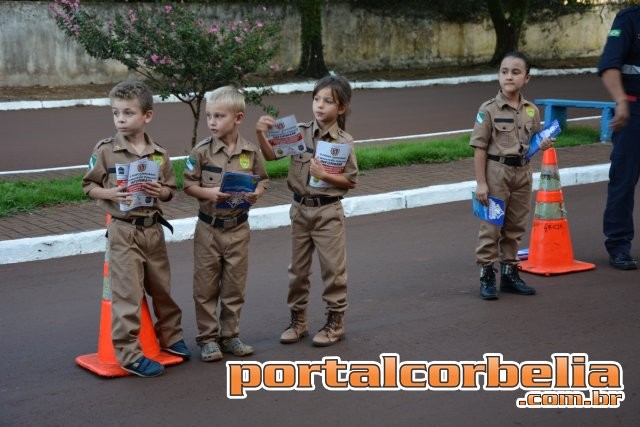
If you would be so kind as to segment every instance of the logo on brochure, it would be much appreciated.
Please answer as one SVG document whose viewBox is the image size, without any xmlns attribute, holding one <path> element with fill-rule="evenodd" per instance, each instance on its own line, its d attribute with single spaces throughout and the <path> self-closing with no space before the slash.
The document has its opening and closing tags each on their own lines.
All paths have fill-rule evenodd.
<svg viewBox="0 0 640 427">
<path fill-rule="evenodd" d="M 139 163 L 137 166 L 138 173 L 139 172 L 144 172 L 146 169 L 146 164 L 142 163 Z"/>
<path fill-rule="evenodd" d="M 232 193 L 231 197 L 228 199 L 226 203 L 227 203 L 233 208 L 243 203 L 245 199 L 244 200 L 244 195 L 240 192 L 234 192 L 236 193 Z"/>
<path fill-rule="evenodd" d="M 284 129 L 286 125 L 285 124 L 283 121 L 277 121 L 274 127 L 279 130 L 280 130 Z"/>
<path fill-rule="evenodd" d="M 490 204 L 489 205 L 489 218 L 492 219 L 499 219 L 504 216 L 504 211 L 498 203 L 491 199 L 489 199 Z"/>
<path fill-rule="evenodd" d="M 338 147 L 332 147 L 330 151 L 330 152 L 332 156 L 336 156 L 338 155 L 340 151 Z"/>
<path fill-rule="evenodd" d="M 125 170 L 124 167 L 120 166 L 121 167 L 118 167 L 117 173 L 121 175 L 124 175 L 125 174 Z"/>
</svg>

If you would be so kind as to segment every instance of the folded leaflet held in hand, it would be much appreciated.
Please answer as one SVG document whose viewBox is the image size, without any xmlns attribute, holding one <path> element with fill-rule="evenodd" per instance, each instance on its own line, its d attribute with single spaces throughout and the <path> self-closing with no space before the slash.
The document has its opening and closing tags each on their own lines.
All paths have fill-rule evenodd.
<svg viewBox="0 0 640 427">
<path fill-rule="evenodd" d="M 474 215 L 479 218 L 499 226 L 503 226 L 505 209 L 504 201 L 492 196 L 488 196 L 489 206 L 482 205 L 475 197 L 475 192 L 472 192 L 472 206 Z"/>
<path fill-rule="evenodd" d="M 260 180 L 260 176 L 235 172 L 224 172 L 220 189 L 221 192 L 231 194 L 231 196 L 227 201 L 216 203 L 216 208 L 229 209 L 249 209 L 251 205 L 244 197 L 244 193 L 253 193 L 256 189 L 257 185 Z"/>
<path fill-rule="evenodd" d="M 530 141 L 529 149 L 526 155 L 525 154 L 526 159 L 530 159 L 536 153 L 540 150 L 540 145 L 545 138 L 553 138 L 559 135 L 561 131 L 561 127 L 557 120 L 554 119 L 550 124 L 546 126 L 539 132 L 534 134 Z"/>
</svg>

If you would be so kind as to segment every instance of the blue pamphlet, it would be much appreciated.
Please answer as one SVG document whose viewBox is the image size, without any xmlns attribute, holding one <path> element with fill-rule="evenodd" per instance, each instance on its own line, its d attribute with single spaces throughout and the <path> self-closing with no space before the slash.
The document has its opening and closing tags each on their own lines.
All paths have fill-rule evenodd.
<svg viewBox="0 0 640 427">
<path fill-rule="evenodd" d="M 499 226 L 503 226 L 504 220 L 505 206 L 503 200 L 488 195 L 489 206 L 482 205 L 475 197 L 475 192 L 472 192 L 472 206 L 474 215 L 481 219 L 482 219 Z"/>
<path fill-rule="evenodd" d="M 220 190 L 221 192 L 231 194 L 231 198 L 225 201 L 216 204 L 216 208 L 231 209 L 249 209 L 251 205 L 244 199 L 244 193 L 250 193 L 254 192 L 260 179 L 260 176 L 234 172 L 225 172 L 223 176 Z"/>
<path fill-rule="evenodd" d="M 550 124 L 544 127 L 541 131 L 537 133 L 531 138 L 530 143 L 529 150 L 525 156 L 527 160 L 537 153 L 540 149 L 540 145 L 545 138 L 551 138 L 555 137 L 559 135 L 561 131 L 560 125 L 555 118 Z"/>
</svg>

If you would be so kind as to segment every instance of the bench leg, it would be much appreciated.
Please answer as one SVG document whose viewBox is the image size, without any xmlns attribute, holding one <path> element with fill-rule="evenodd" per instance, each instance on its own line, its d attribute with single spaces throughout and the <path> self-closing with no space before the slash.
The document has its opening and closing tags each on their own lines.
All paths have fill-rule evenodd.
<svg viewBox="0 0 640 427">
<path fill-rule="evenodd" d="M 567 108 L 558 106 L 545 106 L 545 110 L 544 121 L 546 126 L 552 123 L 554 119 L 557 120 L 562 130 L 566 128 L 567 116 Z"/>
<path fill-rule="evenodd" d="M 600 137 L 600 142 L 604 143 L 612 141 L 612 131 L 610 127 L 610 123 L 612 118 L 613 118 L 614 112 L 613 108 L 604 108 L 602 114 L 601 120 Z"/>
</svg>

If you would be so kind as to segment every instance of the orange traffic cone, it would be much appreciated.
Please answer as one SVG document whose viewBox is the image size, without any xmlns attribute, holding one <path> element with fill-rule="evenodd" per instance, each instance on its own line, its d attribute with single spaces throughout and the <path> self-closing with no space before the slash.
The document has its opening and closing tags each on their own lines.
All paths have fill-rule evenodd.
<svg viewBox="0 0 640 427">
<path fill-rule="evenodd" d="M 520 262 L 519 268 L 525 272 L 548 275 L 590 270 L 595 268 L 594 264 L 574 260 L 568 222 L 566 218 L 555 149 L 550 147 L 543 153 L 542 168 L 540 178 L 540 187 L 537 194 L 533 225 L 531 234 L 528 260 Z"/>
<path fill-rule="evenodd" d="M 115 350 L 112 342 L 111 329 L 112 322 L 111 309 L 111 290 L 109 278 L 109 247 L 107 243 L 105 254 L 105 259 L 103 267 L 103 290 L 99 331 L 98 352 L 96 353 L 78 356 L 75 360 L 78 365 L 91 371 L 101 376 L 110 377 L 128 376 L 132 374 L 122 369 L 115 356 Z M 161 350 L 156 336 L 146 298 L 143 296 L 141 307 L 141 325 L 138 338 L 143 352 L 146 357 L 164 365 L 169 365 L 181 363 L 183 358 Z M 107 226 L 111 216 L 107 216 Z"/>
</svg>

